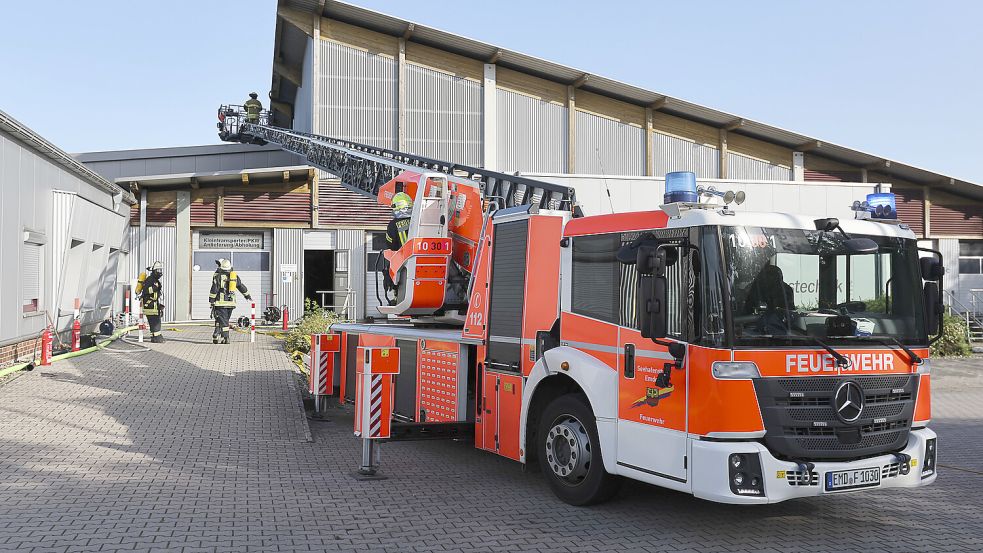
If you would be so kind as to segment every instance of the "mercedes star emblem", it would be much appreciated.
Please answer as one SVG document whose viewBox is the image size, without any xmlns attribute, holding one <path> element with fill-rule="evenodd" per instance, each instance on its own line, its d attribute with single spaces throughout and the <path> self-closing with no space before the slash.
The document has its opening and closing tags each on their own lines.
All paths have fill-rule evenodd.
<svg viewBox="0 0 983 553">
<path fill-rule="evenodd" d="M 833 398 L 833 406 L 838 417 L 845 423 L 852 423 L 859 419 L 863 411 L 865 398 L 863 391 L 859 385 L 853 381 L 845 381 L 837 389 Z"/>
</svg>

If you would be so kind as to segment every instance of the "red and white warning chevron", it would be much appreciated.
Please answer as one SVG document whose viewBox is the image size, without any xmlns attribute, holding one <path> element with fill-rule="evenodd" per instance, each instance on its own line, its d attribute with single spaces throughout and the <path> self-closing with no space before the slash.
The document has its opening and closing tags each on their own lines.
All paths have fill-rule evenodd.
<svg viewBox="0 0 983 553">
<path fill-rule="evenodd" d="M 380 437 L 382 428 L 383 402 L 383 375 L 371 375 L 371 385 L 369 417 L 369 437 L 373 438 Z"/>
<path fill-rule="evenodd" d="M 317 394 L 324 395 L 330 395 L 328 377 L 329 376 L 328 365 L 329 355 L 333 354 L 322 350 L 318 352 L 318 381 Z"/>
</svg>

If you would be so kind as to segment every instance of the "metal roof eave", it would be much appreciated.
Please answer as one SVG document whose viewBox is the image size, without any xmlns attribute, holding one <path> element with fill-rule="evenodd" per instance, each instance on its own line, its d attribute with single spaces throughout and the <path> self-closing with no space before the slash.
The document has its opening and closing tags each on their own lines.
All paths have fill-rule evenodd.
<svg viewBox="0 0 983 553">
<path fill-rule="evenodd" d="M 243 175 L 258 178 L 275 178 L 281 176 L 284 172 L 288 172 L 292 183 L 308 176 L 313 168 L 308 166 L 285 166 L 283 167 L 275 167 L 251 169 L 207 172 L 197 172 L 173 174 L 121 177 L 114 179 L 117 185 L 126 185 L 135 184 L 149 188 L 180 185 L 190 185 L 193 180 L 204 184 L 222 182 L 240 182 Z"/>
<path fill-rule="evenodd" d="M 51 161 L 61 166 L 87 183 L 103 190 L 111 195 L 120 195 L 123 201 L 129 205 L 136 204 L 136 199 L 129 191 L 117 186 L 93 171 L 53 144 L 5 112 L 0 109 L 0 129 L 1 129 L 27 144 Z"/>
<path fill-rule="evenodd" d="M 393 36 L 403 36 L 412 24 L 412 31 L 409 40 L 476 59 L 486 61 L 497 55 L 497 64 L 569 85 L 584 76 L 589 77 L 582 88 L 644 107 L 663 101 L 660 111 L 717 127 L 723 127 L 736 120 L 741 120 L 743 124 L 733 132 L 792 148 L 809 143 L 822 143 L 810 153 L 859 166 L 879 166 L 875 170 L 923 185 L 937 187 L 946 182 L 947 190 L 983 200 L 983 186 L 964 179 L 959 179 L 824 141 L 805 135 L 724 112 L 584 71 L 504 48 L 336 0 L 278 0 L 278 4 L 305 11 Z M 274 56 L 278 53 L 279 42 L 275 46 Z"/>
</svg>

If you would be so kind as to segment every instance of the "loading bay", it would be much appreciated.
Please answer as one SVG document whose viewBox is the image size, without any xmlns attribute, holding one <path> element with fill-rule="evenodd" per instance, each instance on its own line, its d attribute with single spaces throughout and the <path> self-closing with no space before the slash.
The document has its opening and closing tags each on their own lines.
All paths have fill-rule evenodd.
<svg viewBox="0 0 983 553">
<path fill-rule="evenodd" d="M 933 377 L 934 428 L 940 435 L 940 477 L 935 485 L 920 489 L 838 495 L 761 507 L 724 506 L 638 483 L 628 483 L 613 502 L 589 508 L 575 508 L 557 501 L 539 474 L 522 471 L 516 463 L 476 450 L 467 442 L 402 442 L 382 446 L 384 481 L 359 482 L 349 476 L 359 462 L 360 444 L 352 436 L 351 409 L 332 409 L 329 422 L 311 422 L 304 416 L 298 372 L 275 339 L 260 336 L 256 343 L 212 346 L 205 329 L 168 333 L 169 341 L 142 353 L 100 352 L 41 367 L 0 386 L 0 551 L 515 551 L 756 551 L 817 552 L 982 551 L 983 540 L 983 360 L 935 361 Z"/>
</svg>

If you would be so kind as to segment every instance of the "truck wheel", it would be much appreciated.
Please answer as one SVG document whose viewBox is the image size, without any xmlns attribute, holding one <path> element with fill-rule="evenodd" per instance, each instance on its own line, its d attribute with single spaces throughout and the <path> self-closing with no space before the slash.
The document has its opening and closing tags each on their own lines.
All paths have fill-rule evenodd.
<svg viewBox="0 0 983 553">
<path fill-rule="evenodd" d="M 555 399 L 544 409 L 537 435 L 537 439 L 546 478 L 553 492 L 563 501 L 572 505 L 589 505 L 609 500 L 620 488 L 620 479 L 605 471 L 594 416 L 585 399 L 580 394 L 568 394 Z"/>
</svg>

